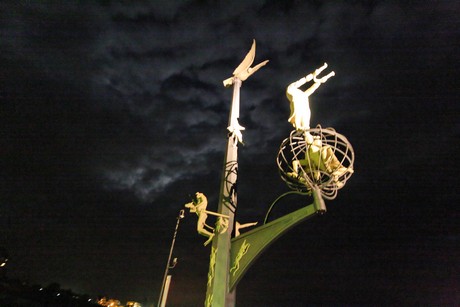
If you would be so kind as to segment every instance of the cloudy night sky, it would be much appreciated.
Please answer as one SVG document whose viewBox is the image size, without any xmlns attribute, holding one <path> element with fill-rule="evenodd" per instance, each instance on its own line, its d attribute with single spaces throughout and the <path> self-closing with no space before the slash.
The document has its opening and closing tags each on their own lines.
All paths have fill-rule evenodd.
<svg viewBox="0 0 460 307">
<path fill-rule="evenodd" d="M 452 305 L 460 301 L 458 184 L 460 127 L 459 122 L 459 25 L 460 4 L 456 1 L 397 1 L 168 1 L 1 1 L 0 6 L 0 146 L 1 160 L 0 211 L 0 246 L 9 251 L 8 277 L 46 286 L 54 281 L 72 291 L 152 304 L 157 301 L 178 212 L 197 190 L 209 197 L 208 210 L 216 211 L 232 91 L 222 85 L 247 53 L 254 38 L 257 42 L 256 64 L 267 59 L 271 61 L 242 84 L 240 122 L 244 128 L 244 146 L 239 145 L 238 206 L 237 219 L 241 222 L 262 221 L 271 203 L 289 189 L 280 178 L 275 160 L 280 144 L 291 132 L 289 103 L 285 96 L 286 86 L 326 63 L 337 74 L 311 96 L 312 126 L 332 127 L 348 138 L 355 151 L 355 172 L 335 200 L 326 201 L 328 213 L 300 224 L 267 249 L 246 274 L 237 289 L 237 306 L 370 305 Z M 196 233 L 196 216 L 189 213 L 181 220 L 173 256 L 178 258 L 168 300 L 169 306 L 202 306 L 205 298 L 210 246 L 202 246 L 206 239 Z M 291 196 L 273 210 L 273 219 L 311 203 L 309 197 Z"/>
</svg>

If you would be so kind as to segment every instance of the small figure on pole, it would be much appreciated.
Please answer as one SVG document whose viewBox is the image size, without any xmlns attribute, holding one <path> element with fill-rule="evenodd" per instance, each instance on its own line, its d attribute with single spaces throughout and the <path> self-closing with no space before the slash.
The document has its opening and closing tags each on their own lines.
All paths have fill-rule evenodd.
<svg viewBox="0 0 460 307">
<path fill-rule="evenodd" d="M 185 207 L 190 209 L 190 213 L 196 213 L 198 217 L 197 226 L 197 232 L 201 235 L 208 237 L 208 240 L 204 244 L 204 246 L 208 245 L 212 240 L 214 236 L 216 229 L 206 224 L 208 214 L 213 215 L 218 217 L 216 224 L 217 231 L 220 233 L 224 233 L 228 227 L 228 216 L 206 210 L 208 202 L 206 197 L 202 192 L 197 192 L 194 199 L 190 202 L 184 205 Z"/>
</svg>

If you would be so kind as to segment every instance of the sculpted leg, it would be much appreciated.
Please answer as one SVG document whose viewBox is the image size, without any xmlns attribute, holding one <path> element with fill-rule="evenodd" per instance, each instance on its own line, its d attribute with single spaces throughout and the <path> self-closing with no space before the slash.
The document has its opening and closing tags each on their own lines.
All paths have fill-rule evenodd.
<svg viewBox="0 0 460 307">
<path fill-rule="evenodd" d="M 207 214 L 203 212 L 199 215 L 197 225 L 197 232 L 201 235 L 206 236 L 208 237 L 213 235 L 213 232 L 208 231 L 205 227 L 207 226 L 205 222 L 207 218 Z"/>
<path fill-rule="evenodd" d="M 317 75 L 319 75 L 323 70 L 327 68 L 328 64 L 327 66 L 327 63 L 324 63 L 323 66 L 319 67 L 321 68 L 316 69 L 314 73 L 313 74 L 313 78 L 316 83 L 317 81 L 315 79 Z"/>
<path fill-rule="evenodd" d="M 235 235 L 236 237 L 240 235 L 240 229 L 249 227 L 257 225 L 258 222 L 254 222 L 250 223 L 240 224 L 237 220 L 235 227 Z"/>
<path fill-rule="evenodd" d="M 327 75 L 319 79 L 316 79 L 315 77 L 315 82 L 320 83 L 325 83 L 330 77 L 335 76 L 335 72 L 333 71 L 331 72 Z"/>
<path fill-rule="evenodd" d="M 325 83 L 330 77 L 335 76 L 335 73 L 333 71 L 331 72 L 327 75 L 326 76 L 319 79 L 315 78 L 326 68 L 327 68 L 327 63 L 323 63 L 325 64 L 321 67 L 315 70 L 315 71 L 313 74 L 313 79 L 315 83 Z"/>
</svg>

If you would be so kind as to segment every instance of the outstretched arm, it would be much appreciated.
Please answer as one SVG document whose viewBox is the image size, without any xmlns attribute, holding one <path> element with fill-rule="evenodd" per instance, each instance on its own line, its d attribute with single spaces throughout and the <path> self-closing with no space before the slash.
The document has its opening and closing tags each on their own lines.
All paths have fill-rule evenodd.
<svg viewBox="0 0 460 307">
<path fill-rule="evenodd" d="M 194 203 L 192 202 L 185 204 L 185 207 L 190 209 L 191 214 L 192 213 L 196 212 L 196 207 Z"/>
</svg>

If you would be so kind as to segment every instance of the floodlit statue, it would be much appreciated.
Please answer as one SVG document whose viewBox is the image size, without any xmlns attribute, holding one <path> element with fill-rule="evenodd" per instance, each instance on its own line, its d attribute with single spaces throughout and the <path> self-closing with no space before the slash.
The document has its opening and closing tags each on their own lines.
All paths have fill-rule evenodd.
<svg viewBox="0 0 460 307">
<path fill-rule="evenodd" d="M 217 216 L 218 217 L 216 225 L 218 233 L 223 233 L 227 230 L 228 226 L 228 216 L 227 216 L 209 211 L 206 210 L 208 202 L 207 203 L 207 198 L 203 193 L 197 192 L 194 199 L 190 202 L 184 205 L 187 208 L 189 208 L 191 213 L 196 213 L 198 217 L 197 226 L 197 232 L 201 235 L 208 237 L 208 240 L 204 244 L 205 246 L 209 244 L 212 240 L 216 229 L 206 224 L 208 214 Z"/>
<path fill-rule="evenodd" d="M 314 180 L 319 180 L 321 175 L 320 171 L 324 172 L 330 175 L 338 187 L 344 184 L 338 179 L 347 172 L 353 172 L 352 168 L 344 168 L 335 155 L 333 148 L 329 145 L 323 145 L 320 138 L 312 136 L 309 131 L 310 127 L 311 110 L 309 104 L 309 96 L 315 92 L 321 84 L 326 82 L 330 78 L 335 75 L 334 71 L 321 78 L 317 78 L 320 73 L 327 68 L 327 63 L 323 63 L 325 64 L 313 72 L 297 81 L 290 84 L 287 88 L 286 95 L 290 103 L 291 114 L 288 120 L 296 130 L 305 132 L 304 135 L 307 146 L 307 151 L 305 154 L 305 159 L 298 160 L 294 160 L 292 164 L 293 170 L 292 176 L 297 177 L 299 167 L 303 167 L 306 172 L 313 175 Z M 313 80 L 313 85 L 304 91 L 299 88 L 306 83 Z"/>
<path fill-rule="evenodd" d="M 290 103 L 291 114 L 288 120 L 294 127 L 297 130 L 306 130 L 310 129 L 310 121 L 311 113 L 309 103 L 309 96 L 314 93 L 316 89 L 318 89 L 321 84 L 326 82 L 331 77 L 336 74 L 332 71 L 327 75 L 319 79 L 316 77 L 327 67 L 327 63 L 324 63 L 324 65 L 313 72 L 288 86 L 286 91 L 286 95 Z M 300 87 L 313 79 L 314 83 L 311 87 L 304 91 L 300 90 Z"/>
</svg>

